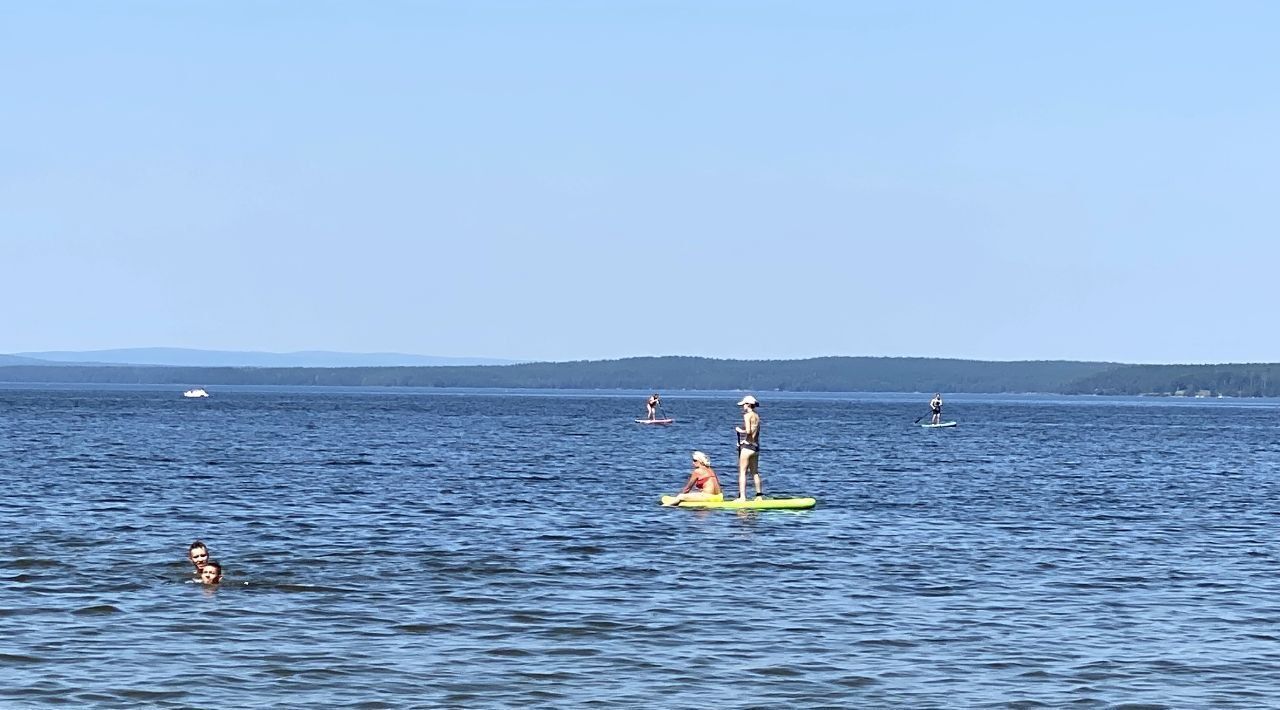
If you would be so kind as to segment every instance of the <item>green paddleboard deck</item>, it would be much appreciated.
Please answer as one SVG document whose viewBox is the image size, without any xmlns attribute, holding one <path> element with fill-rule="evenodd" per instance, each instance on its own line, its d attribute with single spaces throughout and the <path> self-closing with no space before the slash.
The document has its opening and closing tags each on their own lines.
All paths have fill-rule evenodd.
<svg viewBox="0 0 1280 710">
<path fill-rule="evenodd" d="M 716 509 L 758 510 L 775 509 L 806 509 L 814 507 L 816 503 L 815 498 L 763 498 L 759 499 L 748 499 L 743 501 L 729 500 L 711 501 L 681 501 L 678 507 L 689 508 Z M 668 506 L 673 505 L 676 496 L 662 496 L 662 504 Z"/>
</svg>

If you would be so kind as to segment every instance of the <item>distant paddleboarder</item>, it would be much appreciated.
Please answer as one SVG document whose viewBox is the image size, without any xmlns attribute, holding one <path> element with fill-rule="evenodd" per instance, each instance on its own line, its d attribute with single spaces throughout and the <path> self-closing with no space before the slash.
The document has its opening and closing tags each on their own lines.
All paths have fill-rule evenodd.
<svg viewBox="0 0 1280 710">
<path fill-rule="evenodd" d="M 929 404 L 931 411 L 931 424 L 937 425 L 941 423 L 941 418 L 943 401 L 940 393 L 936 393 Z"/>
<path fill-rule="evenodd" d="M 646 405 L 647 409 L 647 420 L 655 420 L 657 417 L 657 410 L 661 403 L 658 393 L 653 393 L 649 398 Z"/>
</svg>

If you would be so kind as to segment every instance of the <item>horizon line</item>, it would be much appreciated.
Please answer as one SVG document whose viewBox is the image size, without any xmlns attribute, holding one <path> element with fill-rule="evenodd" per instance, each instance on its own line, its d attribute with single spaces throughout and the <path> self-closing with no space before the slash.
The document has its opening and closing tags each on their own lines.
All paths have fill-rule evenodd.
<svg viewBox="0 0 1280 710">
<path fill-rule="evenodd" d="M 95 353 L 152 350 L 168 350 L 195 353 L 261 355 L 303 355 L 322 354 L 364 356 L 400 355 L 408 357 L 465 360 L 493 360 L 502 362 L 493 364 L 425 365 L 369 365 L 356 367 L 502 367 L 537 364 L 568 364 L 650 359 L 699 359 L 726 362 L 799 362 L 812 360 L 837 359 L 929 360 L 1012 364 L 1017 363 L 1078 363 L 1123 366 L 1190 366 L 1267 365 L 1280 364 L 1280 361 L 1247 360 L 1139 362 L 1101 359 L 1041 358 L 989 358 L 925 355 L 817 355 L 790 357 L 760 357 L 756 358 L 682 354 L 638 355 L 560 359 L 532 359 L 486 356 L 428 355 L 397 351 L 291 350 L 287 351 L 253 350 L 230 350 L 160 346 L 149 347 L 103 348 L 88 350 L 23 350 L 0 354 L 15 357 L 37 359 L 32 354 L 78 354 L 91 355 Z M 170 365 L 146 363 L 114 363 L 121 366 L 160 367 L 245 367 L 236 365 Z M 326 369 L 334 366 L 300 365 L 256 366 L 266 369 L 270 367 L 284 367 L 300 369 Z M 104 363 L 83 363 L 99 365 Z"/>
</svg>

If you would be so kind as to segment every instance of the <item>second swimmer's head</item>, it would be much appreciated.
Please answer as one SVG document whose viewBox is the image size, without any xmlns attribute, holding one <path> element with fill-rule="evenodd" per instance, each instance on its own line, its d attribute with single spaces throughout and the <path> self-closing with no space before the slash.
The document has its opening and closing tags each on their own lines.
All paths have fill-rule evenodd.
<svg viewBox="0 0 1280 710">
<path fill-rule="evenodd" d="M 694 451 L 692 454 L 692 460 L 696 463 L 706 466 L 710 466 L 711 463 L 708 455 L 700 451 Z"/>
<path fill-rule="evenodd" d="M 210 585 L 215 585 L 220 583 L 222 579 L 222 566 L 218 562 L 210 560 L 202 567 L 200 575 L 200 580 L 203 584 Z"/>
</svg>

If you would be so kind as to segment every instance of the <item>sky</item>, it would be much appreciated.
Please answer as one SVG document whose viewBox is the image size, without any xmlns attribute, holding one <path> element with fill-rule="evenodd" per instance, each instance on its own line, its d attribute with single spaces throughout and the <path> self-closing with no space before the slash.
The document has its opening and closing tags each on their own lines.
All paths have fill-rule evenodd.
<svg viewBox="0 0 1280 710">
<path fill-rule="evenodd" d="M 1280 329 L 1273 327 L 1280 227 L 1280 4 L 1267 2 L 806 2 L 793 0 L 304 2 L 27 0 L 0 5 L 0 352 L 166 346 L 228 350 L 390 352 L 532 360 L 574 360 L 669 354 L 762 359 L 854 355 L 1177 363 L 1280 361 Z"/>
</svg>

